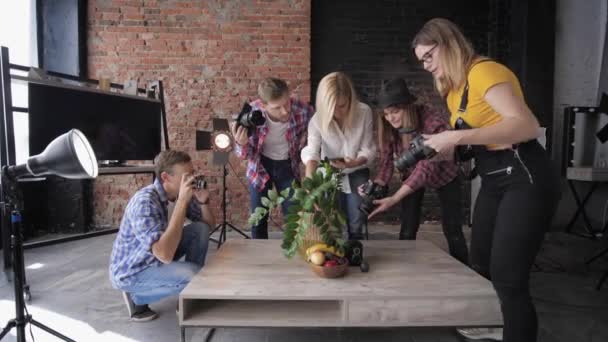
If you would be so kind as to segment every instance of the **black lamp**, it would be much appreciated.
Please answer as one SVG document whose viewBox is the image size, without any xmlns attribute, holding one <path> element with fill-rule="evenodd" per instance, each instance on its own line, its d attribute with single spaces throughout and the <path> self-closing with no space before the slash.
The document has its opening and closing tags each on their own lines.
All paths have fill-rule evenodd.
<svg viewBox="0 0 608 342">
<path fill-rule="evenodd" d="M 13 328 L 17 328 L 17 342 L 25 342 L 25 325 L 29 323 L 65 341 L 74 341 L 69 338 L 37 321 L 30 314 L 26 315 L 24 294 L 29 301 L 29 294 L 28 285 L 24 286 L 25 278 L 21 225 L 21 221 L 19 192 L 16 185 L 18 179 L 28 176 L 35 176 L 56 175 L 64 178 L 75 179 L 95 178 L 98 174 L 97 159 L 91 146 L 82 132 L 76 129 L 72 130 L 54 139 L 45 149 L 42 153 L 31 157 L 24 164 L 13 166 L 2 166 L 2 180 L 0 189 L 2 218 L 2 228 L 4 232 L 9 214 L 11 219 L 10 226 L 10 239 L 13 262 L 12 263 L 16 313 L 16 317 L 8 322 L 0 334 L 0 340 Z"/>
<path fill-rule="evenodd" d="M 219 248 L 226 239 L 226 229 L 229 227 L 236 232 L 248 239 L 249 237 L 247 234 L 227 221 L 226 206 L 226 194 L 227 190 L 226 183 L 227 170 L 226 166 L 229 162 L 229 155 L 233 145 L 233 138 L 230 132 L 228 120 L 221 118 L 214 118 L 212 122 L 213 124 L 213 131 L 206 131 L 196 130 L 196 150 L 213 150 L 212 163 L 216 165 L 221 165 L 223 169 L 222 176 L 222 222 L 217 225 L 210 233 L 210 235 L 220 230 L 220 235 L 217 240 L 211 239 L 212 241 L 216 242 Z"/>
</svg>

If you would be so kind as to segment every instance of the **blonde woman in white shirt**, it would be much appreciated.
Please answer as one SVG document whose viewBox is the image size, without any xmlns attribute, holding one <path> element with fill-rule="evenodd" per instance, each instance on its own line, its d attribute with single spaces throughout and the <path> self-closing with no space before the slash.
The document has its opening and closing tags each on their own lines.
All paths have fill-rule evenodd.
<svg viewBox="0 0 608 342">
<path fill-rule="evenodd" d="M 363 239 L 363 230 L 367 223 L 367 216 L 358 209 L 362 199 L 357 190 L 360 185 L 368 181 L 370 173 L 369 166 L 376 154 L 376 148 L 373 138 L 373 123 L 372 112 L 369 106 L 358 101 L 352 82 L 348 76 L 341 72 L 335 72 L 327 75 L 322 79 L 318 87 L 316 97 L 316 112 L 308 125 L 308 145 L 301 151 L 301 158 L 306 167 L 306 176 L 311 176 L 315 171 L 320 160 L 328 158 L 333 166 L 342 170 L 345 175 L 342 182 L 343 189 L 339 199 L 347 218 L 347 230 L 349 239 Z"/>
</svg>

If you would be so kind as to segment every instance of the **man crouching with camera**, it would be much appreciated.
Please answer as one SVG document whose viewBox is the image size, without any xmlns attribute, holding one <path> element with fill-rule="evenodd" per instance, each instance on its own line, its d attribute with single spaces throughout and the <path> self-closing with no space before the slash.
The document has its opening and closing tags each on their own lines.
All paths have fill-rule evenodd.
<svg viewBox="0 0 608 342">
<path fill-rule="evenodd" d="M 215 225 L 215 220 L 209 208 L 209 194 L 201 177 L 195 175 L 190 156 L 185 152 L 170 150 L 164 150 L 155 158 L 156 178 L 154 183 L 137 191 L 127 204 L 113 248 L 110 260 L 110 280 L 115 288 L 122 290 L 131 320 L 137 322 L 150 321 L 158 316 L 154 313 L 147 305 L 163 298 L 179 294 L 204 264 L 208 245 L 209 226 Z M 175 207 L 170 217 L 168 217 L 168 201 L 175 202 Z M 193 222 L 184 226 L 186 216 Z M 185 261 L 178 261 L 184 256 Z"/>
<path fill-rule="evenodd" d="M 311 106 L 289 95 L 289 91 L 285 81 L 275 78 L 266 78 L 258 86 L 259 99 L 251 103 L 251 114 L 241 112 L 237 121 L 232 127 L 232 133 L 236 141 L 235 152 L 241 159 L 247 159 L 247 168 L 246 175 L 249 181 L 250 207 L 252 211 L 262 204 L 262 197 L 267 196 L 268 191 L 274 186 L 278 192 L 290 187 L 293 181 L 300 179 L 300 166 L 302 162 L 300 156 L 300 151 L 306 144 L 308 123 L 315 112 Z M 258 225 L 251 227 L 251 234 L 253 239 L 268 239 L 267 215 Z M 284 201 L 282 205 L 282 213 L 286 215 L 290 201 Z M 256 120 L 255 111 L 260 111 L 265 120 Z"/>
<path fill-rule="evenodd" d="M 379 145 L 381 149 L 381 157 L 380 169 L 374 183 L 376 188 L 387 185 L 392 176 L 394 164 L 401 172 L 403 183 L 399 190 L 391 196 L 373 201 L 378 206 L 369 214 L 370 218 L 386 210 L 401 201 L 401 228 L 399 238 L 403 240 L 415 240 L 419 228 L 422 201 L 426 187 L 435 188 L 438 193 L 442 210 L 442 227 L 449 246 L 450 254 L 464 264 L 468 264 L 468 252 L 462 229 L 463 220 L 462 216 L 461 183 L 458 173 L 458 166 L 452 161 L 442 161 L 428 160 L 435 152 L 422 143 L 422 134 L 435 134 L 449 129 L 448 123 L 437 113 L 426 106 L 415 103 L 416 99 L 409 91 L 403 78 L 385 82 L 378 96 L 378 103 L 382 111 L 378 118 Z M 359 189 L 362 196 L 372 191 L 363 187 Z"/>
</svg>

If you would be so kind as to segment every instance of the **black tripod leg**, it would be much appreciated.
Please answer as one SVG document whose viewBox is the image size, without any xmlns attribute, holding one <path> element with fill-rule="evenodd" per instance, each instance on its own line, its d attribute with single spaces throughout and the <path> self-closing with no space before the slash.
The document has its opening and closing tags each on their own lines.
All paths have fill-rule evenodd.
<svg viewBox="0 0 608 342">
<path fill-rule="evenodd" d="M 33 319 L 34 318 L 29 318 L 29 323 L 37 327 L 58 338 L 68 342 L 75 342 L 75 341 L 56 331 Z"/>
<path fill-rule="evenodd" d="M 181 326 L 180 329 L 180 340 L 181 342 L 185 342 L 185 328 L 186 330 L 185 326 Z"/>
<path fill-rule="evenodd" d="M 232 228 L 232 230 L 233 230 L 240 234 L 244 237 L 248 239 L 250 239 L 250 237 L 245 233 L 239 229 L 237 228 L 233 225 L 229 223 L 226 224 Z"/>
<path fill-rule="evenodd" d="M 204 340 L 206 341 L 204 342 L 210 342 L 215 332 L 215 328 L 210 328 Z"/>
<path fill-rule="evenodd" d="M 606 249 L 602 251 L 598 254 L 586 261 L 585 263 L 588 265 L 592 263 L 596 260 L 600 258 L 606 254 L 608 253 L 608 248 L 606 248 Z"/>
<path fill-rule="evenodd" d="M 7 322 L 7 323 L 0 334 L 0 341 L 12 328 L 16 327 L 16 320 L 14 319 L 12 319 Z"/>
</svg>

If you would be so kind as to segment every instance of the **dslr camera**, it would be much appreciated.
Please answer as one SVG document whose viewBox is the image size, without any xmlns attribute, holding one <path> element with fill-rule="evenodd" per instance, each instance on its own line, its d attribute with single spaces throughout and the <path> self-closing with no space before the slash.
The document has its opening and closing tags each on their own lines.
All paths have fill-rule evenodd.
<svg viewBox="0 0 608 342">
<path fill-rule="evenodd" d="M 204 180 L 204 176 L 200 175 L 195 177 L 192 184 L 193 184 L 193 188 L 196 190 L 206 189 L 206 185 L 207 185 L 206 181 Z"/>
<path fill-rule="evenodd" d="M 254 110 L 252 106 L 247 103 L 245 103 L 242 109 L 238 115 L 236 119 L 237 127 L 241 126 L 248 129 L 248 134 L 251 134 L 251 128 L 261 125 L 265 123 L 265 118 L 260 110 Z"/>
<path fill-rule="evenodd" d="M 394 161 L 394 164 L 397 169 L 402 172 L 408 168 L 413 167 L 419 161 L 424 159 L 428 159 L 432 157 L 436 154 L 435 150 L 428 146 L 424 145 L 424 139 L 422 135 L 417 135 L 411 140 L 409 149 L 407 150 L 399 157 Z"/>
<path fill-rule="evenodd" d="M 388 192 L 388 185 L 383 186 L 370 180 L 366 183 L 364 185 L 362 198 L 364 198 L 358 209 L 367 215 L 373 211 L 375 205 L 372 201 L 386 197 Z"/>
</svg>

